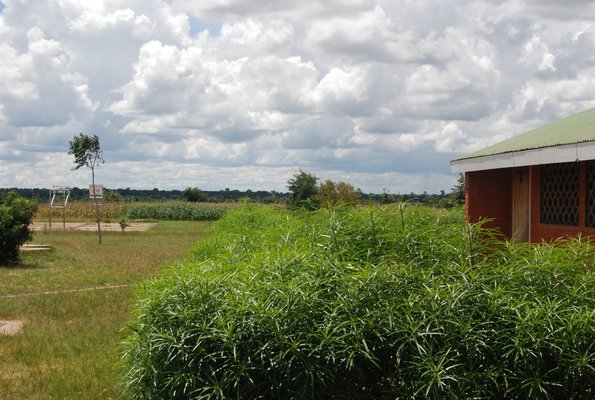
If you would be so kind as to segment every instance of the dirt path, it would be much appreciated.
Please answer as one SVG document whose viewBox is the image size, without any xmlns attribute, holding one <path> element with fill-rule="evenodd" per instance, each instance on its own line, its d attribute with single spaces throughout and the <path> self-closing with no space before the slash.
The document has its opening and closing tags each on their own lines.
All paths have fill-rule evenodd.
<svg viewBox="0 0 595 400">
<path fill-rule="evenodd" d="M 65 222 L 65 230 L 94 231 L 98 230 L 96 222 Z M 145 231 L 155 225 L 155 223 L 135 222 L 128 222 L 129 226 L 124 229 L 127 231 Z M 33 231 L 50 231 L 49 222 L 35 221 L 30 226 Z M 101 223 L 101 227 L 102 231 L 121 231 L 120 223 Z M 64 224 L 60 221 L 52 222 L 51 230 L 56 231 L 64 230 Z"/>
<path fill-rule="evenodd" d="M 117 289 L 130 287 L 135 284 L 121 284 L 119 285 L 110 285 L 89 287 L 85 288 L 73 289 L 67 289 L 51 291 L 47 291 L 30 293 L 24 293 L 9 295 L 4 295 L 0 296 L 0 299 L 7 299 L 27 297 L 41 296 L 57 294 L 82 292 L 102 290 L 113 289 Z"/>
</svg>

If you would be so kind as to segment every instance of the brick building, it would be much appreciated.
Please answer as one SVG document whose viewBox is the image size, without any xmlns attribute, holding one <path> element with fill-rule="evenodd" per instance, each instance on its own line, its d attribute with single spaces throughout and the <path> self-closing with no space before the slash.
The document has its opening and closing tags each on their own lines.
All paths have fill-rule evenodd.
<svg viewBox="0 0 595 400">
<path fill-rule="evenodd" d="M 466 205 L 466 218 L 472 223 L 485 218 L 492 220 L 486 226 L 498 229 L 505 235 L 518 241 L 540 242 L 579 234 L 595 236 L 595 108 L 593 108 L 533 130 L 451 161 L 452 172 L 465 173 Z"/>
</svg>

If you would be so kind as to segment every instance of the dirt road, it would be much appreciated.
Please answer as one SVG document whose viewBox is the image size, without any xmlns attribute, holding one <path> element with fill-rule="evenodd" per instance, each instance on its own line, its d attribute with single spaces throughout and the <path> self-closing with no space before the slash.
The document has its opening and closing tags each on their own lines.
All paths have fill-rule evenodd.
<svg viewBox="0 0 595 400">
<path fill-rule="evenodd" d="M 66 230 L 93 231 L 97 231 L 97 226 L 96 222 L 66 222 L 65 227 Z M 155 225 L 155 223 L 135 222 L 128 222 L 129 226 L 125 227 L 125 231 L 145 231 Z M 45 222 L 35 221 L 30 226 L 33 231 L 50 231 L 49 222 Z M 119 223 L 101 223 L 101 227 L 102 231 L 121 231 L 121 227 Z M 64 230 L 64 225 L 61 220 L 52 222 L 51 230 L 54 231 Z"/>
</svg>

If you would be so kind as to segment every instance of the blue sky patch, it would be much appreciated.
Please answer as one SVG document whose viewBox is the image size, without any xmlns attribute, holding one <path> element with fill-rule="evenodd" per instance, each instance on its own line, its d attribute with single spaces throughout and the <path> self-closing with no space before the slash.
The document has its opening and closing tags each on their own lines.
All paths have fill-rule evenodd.
<svg viewBox="0 0 595 400">
<path fill-rule="evenodd" d="M 221 32 L 222 23 L 215 21 L 211 21 L 201 20 L 193 16 L 189 16 L 190 30 L 191 36 L 195 36 L 199 33 L 203 31 L 208 30 L 210 36 L 219 36 Z"/>
</svg>

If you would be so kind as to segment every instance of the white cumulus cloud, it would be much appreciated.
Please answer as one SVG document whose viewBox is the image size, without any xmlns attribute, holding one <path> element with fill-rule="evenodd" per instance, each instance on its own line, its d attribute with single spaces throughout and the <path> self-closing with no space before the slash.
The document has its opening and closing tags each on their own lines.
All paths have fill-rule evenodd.
<svg viewBox="0 0 595 400">
<path fill-rule="evenodd" d="M 166 0 L 30 1 L 6 0 L 0 12 L 0 151 L 0 186 L 87 185 L 87 176 L 71 172 L 66 143 L 79 132 L 99 134 L 108 167 L 98 171 L 107 187 L 222 188 L 285 190 L 286 180 L 300 167 L 323 178 L 346 180 L 365 191 L 415 192 L 449 190 L 457 178 L 449 172 L 449 159 L 595 105 L 595 32 L 590 11 L 595 11 L 594 1 L 488 0 L 343 0 L 315 1 Z"/>
</svg>

